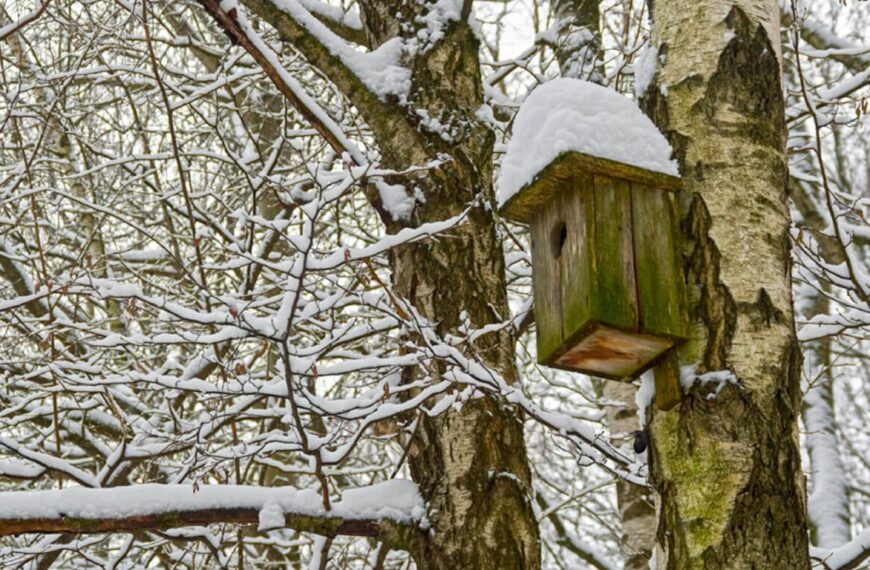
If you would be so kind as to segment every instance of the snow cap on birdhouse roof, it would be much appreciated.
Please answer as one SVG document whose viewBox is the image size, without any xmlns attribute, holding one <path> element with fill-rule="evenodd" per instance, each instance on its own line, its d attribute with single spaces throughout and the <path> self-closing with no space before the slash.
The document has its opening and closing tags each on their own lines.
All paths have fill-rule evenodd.
<svg viewBox="0 0 870 570">
<path fill-rule="evenodd" d="M 573 171 L 580 170 L 636 181 L 667 190 L 679 187 L 678 168 L 669 143 L 648 117 L 630 100 L 611 89 L 582 80 L 562 78 L 550 81 L 536 88 L 523 103 L 514 122 L 513 133 L 504 158 L 497 184 L 497 198 L 499 207 L 505 217 L 521 222 L 527 222 L 536 209 L 556 192 L 560 185 L 551 181 L 569 177 Z"/>
</svg>

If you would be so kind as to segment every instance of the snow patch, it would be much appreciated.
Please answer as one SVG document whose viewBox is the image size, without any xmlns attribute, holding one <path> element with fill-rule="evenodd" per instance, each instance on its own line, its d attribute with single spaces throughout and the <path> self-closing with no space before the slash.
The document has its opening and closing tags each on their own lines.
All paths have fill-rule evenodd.
<svg viewBox="0 0 870 570">
<path fill-rule="evenodd" d="M 498 180 L 498 202 L 501 207 L 562 153 L 575 151 L 678 177 L 677 163 L 671 157 L 672 151 L 666 139 L 633 102 L 613 90 L 582 80 L 562 78 L 543 84 L 530 94 L 519 110 Z"/>
<path fill-rule="evenodd" d="M 311 1 L 287 0 L 274 0 L 273 5 L 288 14 L 310 33 L 316 37 L 330 53 L 343 62 L 378 98 L 385 100 L 390 96 L 394 96 L 404 103 L 411 86 L 411 72 L 401 64 L 407 46 L 401 38 L 394 38 L 386 42 L 372 52 L 363 52 L 356 49 L 330 30 L 307 9 L 312 7 Z M 235 6 L 237 0 L 222 0 L 221 8 L 227 11 Z"/>
<path fill-rule="evenodd" d="M 14 459 L 0 459 L 0 475 L 12 478 L 34 478 L 39 476 L 45 472 L 45 468 L 30 462 L 26 462 Z"/>
<path fill-rule="evenodd" d="M 634 64 L 635 94 L 638 99 L 642 97 L 652 83 L 656 72 L 656 65 L 658 57 L 658 49 L 650 43 L 642 52 L 638 57 Z"/>
<path fill-rule="evenodd" d="M 405 186 L 397 184 L 391 184 L 381 180 L 374 181 L 379 194 L 383 208 L 391 215 L 394 221 L 402 220 L 406 221 L 410 220 L 417 201 L 415 195 L 409 195 Z"/>
<path fill-rule="evenodd" d="M 736 376 L 729 370 L 713 371 L 698 375 L 695 365 L 681 367 L 680 374 L 680 382 L 683 389 L 688 390 L 698 382 L 702 387 L 711 384 L 715 385 L 715 390 L 706 396 L 706 400 L 712 400 L 716 398 L 726 384 L 731 384 L 739 387 L 739 382 Z"/>
<path fill-rule="evenodd" d="M 655 396 L 655 387 L 654 374 L 651 369 L 641 375 L 640 386 L 635 395 L 635 401 L 638 411 L 639 429 L 643 430 L 646 426 L 646 410 L 653 403 Z"/>
<path fill-rule="evenodd" d="M 352 519 L 389 519 L 405 522 L 413 521 L 426 525 L 425 506 L 416 484 L 411 481 L 394 479 L 369 486 L 345 490 L 340 501 L 334 503 L 331 511 L 324 511 L 320 494 L 312 489 L 301 490 L 288 487 L 266 487 L 231 485 L 203 485 L 196 487 L 185 484 L 148 484 L 109 488 L 93 488 L 73 487 L 57 490 L 4 492 L 0 504 L 0 519 L 57 518 L 61 517 L 118 519 L 200 509 L 227 509 L 231 508 L 258 509 L 261 527 L 275 528 L 284 525 L 284 513 Z"/>
<path fill-rule="evenodd" d="M 273 500 L 269 500 L 261 508 L 258 515 L 258 531 L 261 532 L 285 527 L 285 522 L 284 511 L 280 504 Z"/>
</svg>

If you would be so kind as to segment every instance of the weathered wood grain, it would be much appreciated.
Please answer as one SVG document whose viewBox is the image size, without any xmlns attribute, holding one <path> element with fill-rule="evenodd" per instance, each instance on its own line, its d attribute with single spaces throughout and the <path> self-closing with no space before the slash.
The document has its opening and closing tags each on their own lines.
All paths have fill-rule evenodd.
<svg viewBox="0 0 870 570">
<path fill-rule="evenodd" d="M 645 330 L 681 337 L 685 335 L 682 306 L 682 274 L 679 267 L 673 227 L 674 221 L 670 196 L 665 192 L 637 183 L 632 183 L 633 223 L 637 284 L 640 311 L 639 324 Z"/>
<path fill-rule="evenodd" d="M 594 175 L 595 212 L 594 234 L 589 244 L 593 253 L 591 273 L 595 277 L 591 297 L 591 311 L 593 318 L 622 329 L 635 329 L 638 325 L 638 312 L 632 234 L 631 195 L 629 182 L 601 175 Z"/>
<path fill-rule="evenodd" d="M 565 221 L 567 229 L 567 237 L 560 261 L 562 312 L 561 318 L 562 322 L 563 338 L 568 339 L 574 335 L 593 317 L 591 313 L 592 287 L 591 262 L 594 226 L 594 191 L 592 174 L 580 173 L 572 181 L 570 186 L 562 193 L 557 196 L 558 207 Z"/>
<path fill-rule="evenodd" d="M 598 174 L 642 184 L 668 191 L 677 191 L 681 184 L 680 178 L 639 168 L 634 166 L 592 156 L 577 152 L 569 152 L 561 155 L 538 174 L 532 182 L 518 192 L 501 207 L 500 212 L 503 217 L 521 223 L 529 223 L 537 211 L 570 183 L 573 178 L 579 173 Z"/>
<path fill-rule="evenodd" d="M 537 334 L 537 348 L 539 361 L 544 362 L 560 347 L 564 339 L 562 331 L 562 308 L 560 284 L 561 280 L 559 259 L 554 257 L 552 249 L 552 234 L 556 227 L 564 222 L 559 214 L 559 204 L 554 201 L 540 208 L 531 225 L 531 233 L 533 268 L 533 287 L 535 303 L 535 315 Z"/>
</svg>

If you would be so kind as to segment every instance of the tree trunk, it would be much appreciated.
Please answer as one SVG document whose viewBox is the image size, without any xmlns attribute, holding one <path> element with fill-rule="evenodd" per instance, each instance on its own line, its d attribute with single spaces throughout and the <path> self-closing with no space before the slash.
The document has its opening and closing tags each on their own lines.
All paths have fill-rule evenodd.
<svg viewBox="0 0 870 570">
<path fill-rule="evenodd" d="M 661 499 L 656 551 L 658 568 L 809 568 L 806 504 L 797 433 L 797 417 L 800 410 L 800 354 L 794 329 L 790 276 L 784 110 L 782 94 L 778 3 L 773 0 L 758 2 L 711 0 L 656 0 L 652 7 L 654 42 L 659 54 L 657 80 L 646 92 L 643 103 L 673 145 L 682 170 L 683 186 L 680 202 L 691 319 L 695 338 L 681 354 L 683 364 L 696 366 L 695 374 L 728 370 L 739 384 L 695 385 L 687 391 L 680 405 L 667 412 L 654 412 L 651 428 L 650 473 Z"/>
<path fill-rule="evenodd" d="M 808 512 L 813 545 L 831 549 L 845 544 L 851 538 L 848 484 L 836 427 L 834 407 L 834 378 L 833 337 L 824 337 L 806 345 L 804 369 L 810 385 L 803 402 L 802 413 L 806 435 L 806 444 L 809 460 L 812 489 L 808 499 Z M 836 239 L 823 233 L 827 223 L 816 208 L 812 194 L 825 191 L 793 178 L 791 182 L 794 202 L 803 219 L 804 226 L 812 231 L 820 247 L 820 253 L 824 261 L 834 266 L 844 263 L 843 251 Z M 822 278 L 819 283 L 805 292 L 805 319 L 831 314 L 831 284 Z"/>
<path fill-rule="evenodd" d="M 832 549 L 847 543 L 851 538 L 848 485 L 837 434 L 834 407 L 834 380 L 832 350 L 833 338 L 827 337 L 815 342 L 808 348 L 806 368 L 808 376 L 813 383 L 806 395 L 802 411 L 806 433 L 806 442 L 811 471 L 812 492 L 809 496 L 808 506 L 813 542 L 816 546 Z M 815 292 L 810 300 L 810 316 L 829 314 L 830 304 L 826 291 L 829 287 L 822 287 L 822 292 Z"/>
<path fill-rule="evenodd" d="M 413 106 L 425 110 L 451 133 L 452 141 L 445 141 L 439 133 L 427 133 L 422 124 L 418 128 L 427 140 L 428 156 L 421 156 L 415 145 L 381 144 L 384 166 L 400 169 L 419 165 L 446 153 L 452 160 L 424 175 L 400 181 L 407 189 L 418 188 L 426 199 L 417 204 L 411 223 L 393 222 L 387 230 L 449 218 L 462 212 L 473 201 L 482 197 L 471 210 L 468 221 L 445 238 L 407 245 L 395 250 L 391 259 L 394 287 L 399 295 L 409 300 L 422 315 L 437 325 L 439 334 L 455 333 L 465 318 L 476 328 L 508 319 L 504 258 L 492 212 L 492 169 L 493 133 L 474 116 L 484 101 L 477 40 L 467 22 L 452 22 L 445 31 L 446 37 L 413 66 Z M 420 568 L 533 569 L 540 567 L 540 548 L 537 521 L 531 505 L 531 476 L 527 461 L 522 420 L 515 411 L 499 406 L 494 399 L 484 396 L 432 419 L 422 413 L 409 452 L 409 467 L 429 507 L 429 517 L 433 527 L 423 558 L 417 561 Z M 373 45 L 379 45 L 416 20 L 414 10 L 426 10 L 425 3 L 415 8 L 371 1 L 360 2 L 365 28 Z M 483 337 L 469 350 L 508 380 L 517 381 L 513 335 L 509 327 Z M 398 12 L 404 12 L 401 23 L 394 20 Z"/>
</svg>

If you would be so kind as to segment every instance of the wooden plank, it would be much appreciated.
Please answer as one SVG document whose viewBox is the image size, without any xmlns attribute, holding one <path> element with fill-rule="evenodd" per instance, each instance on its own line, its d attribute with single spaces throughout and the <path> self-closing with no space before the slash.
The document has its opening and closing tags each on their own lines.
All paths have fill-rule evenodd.
<svg viewBox="0 0 870 570">
<path fill-rule="evenodd" d="M 559 355 L 553 363 L 558 368 L 583 372 L 594 376 L 617 380 L 632 380 L 645 370 L 674 345 L 670 339 L 652 335 L 624 331 L 602 325 L 592 327 L 585 336 L 564 353 Z"/>
<path fill-rule="evenodd" d="M 678 261 L 671 197 L 666 192 L 637 183 L 632 183 L 633 225 L 640 326 L 649 332 L 679 337 L 684 337 L 683 315 L 681 303 L 683 278 Z"/>
<path fill-rule="evenodd" d="M 631 189 L 627 181 L 600 175 L 594 175 L 594 234 L 591 239 L 593 284 L 590 305 L 593 318 L 624 330 L 637 329 L 638 320 L 632 230 Z"/>
<path fill-rule="evenodd" d="M 681 185 L 680 178 L 657 172 L 647 170 L 630 165 L 577 152 L 568 152 L 560 155 L 539 173 L 532 182 L 518 192 L 500 208 L 501 216 L 520 223 L 529 223 L 537 211 L 563 189 L 567 181 L 573 180 L 578 174 L 597 174 L 630 181 L 669 191 L 677 191 Z"/>
<path fill-rule="evenodd" d="M 542 363 L 548 363 L 552 355 L 561 345 L 563 340 L 561 315 L 562 311 L 561 300 L 559 260 L 553 257 L 550 238 L 554 227 L 560 223 L 558 204 L 554 202 L 541 208 L 533 219 L 531 225 L 531 233 L 533 268 L 533 282 L 538 360 Z"/>
<path fill-rule="evenodd" d="M 657 409 L 666 411 L 672 408 L 681 401 L 682 395 L 680 381 L 679 362 L 676 352 L 671 352 L 663 361 L 653 367 L 654 380 L 655 384 L 655 401 Z"/>
<path fill-rule="evenodd" d="M 562 311 L 562 322 L 564 338 L 569 339 L 579 331 L 591 318 L 590 304 L 591 286 L 590 270 L 591 266 L 592 244 L 591 237 L 594 221 L 594 181 L 591 175 L 583 173 L 574 178 L 570 186 L 558 197 L 559 209 L 564 217 L 567 229 L 567 237 L 560 260 Z"/>
</svg>

